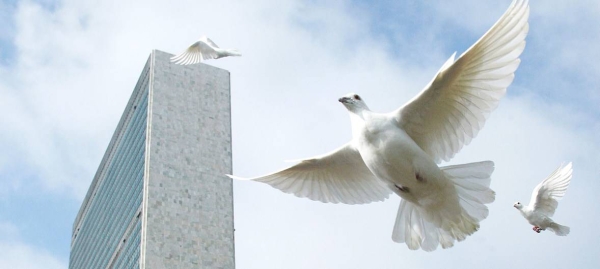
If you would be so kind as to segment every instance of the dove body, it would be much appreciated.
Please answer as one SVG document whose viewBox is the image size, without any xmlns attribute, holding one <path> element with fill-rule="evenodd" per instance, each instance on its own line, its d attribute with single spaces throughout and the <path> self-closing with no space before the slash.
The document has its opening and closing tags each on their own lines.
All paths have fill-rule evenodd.
<svg viewBox="0 0 600 269">
<path fill-rule="evenodd" d="M 519 206 L 515 206 L 519 211 L 524 218 L 532 225 L 536 226 L 542 230 L 544 230 L 550 227 L 554 227 L 556 224 L 552 219 L 543 214 L 537 213 L 531 207 L 527 206 L 521 206 L 523 205 Z"/>
<path fill-rule="evenodd" d="M 348 109 L 350 115 L 353 137 L 352 143 L 357 150 L 368 169 L 392 191 L 411 204 L 413 211 L 438 228 L 428 228 L 430 233 L 443 234 L 452 234 L 455 239 L 462 240 L 479 228 L 479 219 L 473 217 L 463 209 L 459 202 L 459 196 L 453 182 L 448 178 L 444 172 L 427 153 L 423 151 L 407 132 L 400 127 L 394 112 L 386 114 L 371 112 L 360 96 L 354 93 L 350 93 L 338 100 Z M 474 201 L 479 204 L 490 202 L 494 200 L 494 192 L 489 189 L 489 180 L 478 184 L 478 189 L 484 192 L 485 200 Z M 397 220 L 395 231 L 404 233 L 406 221 L 402 220 Z M 407 214 L 401 205 L 398 216 L 402 217 Z M 469 176 L 481 170 L 477 167 L 468 171 Z M 424 235 L 413 239 L 420 243 L 428 236 Z M 441 246 L 446 247 L 452 246 L 451 242 L 444 242 Z M 395 236 L 398 241 L 405 241 L 408 239 Z M 484 172 L 487 179 L 493 170 Z M 484 162 L 485 166 L 490 163 L 493 167 L 493 162 Z M 486 207 L 484 216 L 488 216 Z"/>
<path fill-rule="evenodd" d="M 348 109 L 350 114 L 354 143 L 366 165 L 372 173 L 394 192 L 404 199 L 419 205 L 432 205 L 437 204 L 445 200 L 446 193 L 445 188 L 449 184 L 438 166 L 410 137 L 407 133 L 398 126 L 393 116 L 370 111 L 362 101 L 353 98 L 357 94 L 351 93 L 347 97 L 339 99 Z M 454 193 L 453 198 L 457 196 Z"/>
<path fill-rule="evenodd" d="M 558 200 L 562 199 L 566 192 L 572 177 L 572 162 L 563 166 L 562 165 L 534 188 L 529 205 L 525 206 L 520 202 L 516 202 L 514 206 L 530 224 L 534 226 L 533 230 L 538 233 L 544 230 L 548 229 L 552 231 L 557 235 L 562 236 L 566 236 L 570 232 L 570 228 L 559 224 L 555 222 L 551 218 L 554 214 L 558 205 Z"/>
</svg>

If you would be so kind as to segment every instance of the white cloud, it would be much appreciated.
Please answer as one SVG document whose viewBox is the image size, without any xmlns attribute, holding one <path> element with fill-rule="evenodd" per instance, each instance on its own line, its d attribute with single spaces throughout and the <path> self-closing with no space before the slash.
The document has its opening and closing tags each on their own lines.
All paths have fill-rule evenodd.
<svg viewBox="0 0 600 269">
<path fill-rule="evenodd" d="M 0 267 L 3 268 L 36 269 L 63 269 L 67 268 L 67 265 L 45 251 L 19 242 L 12 242 L 8 243 L 0 241 Z"/>
<path fill-rule="evenodd" d="M 25 243 L 19 239 L 19 231 L 17 227 L 11 223 L 7 222 L 0 222 L 0 268 L 36 269 L 64 269 L 68 267 L 61 260 L 47 252 L 47 251 Z"/>
<path fill-rule="evenodd" d="M 18 49 L 15 67 L 1 73 L 0 93 L 3 111 L 0 122 L 11 130 L 1 135 L 0 141 L 15 158 L 4 161 L 6 167 L 16 160 L 25 162 L 46 188 L 62 192 L 67 191 L 81 198 L 85 192 L 90 180 L 148 54 L 154 47 L 177 51 L 195 37 L 205 33 L 222 45 L 238 46 L 244 54 L 242 61 L 223 61 L 222 65 L 235 72 L 232 80 L 239 90 L 234 90 L 234 105 L 242 107 L 238 100 L 243 100 L 247 104 L 265 104 L 264 95 L 256 93 L 267 93 L 275 110 L 281 104 L 296 100 L 308 102 L 317 99 L 336 100 L 337 96 L 348 91 L 363 91 L 382 81 L 389 87 L 410 84 L 395 73 L 419 76 L 417 71 L 396 67 L 388 60 L 378 44 L 364 35 L 368 29 L 344 12 L 344 6 L 338 3 L 314 9 L 291 1 L 279 1 L 277 7 L 266 3 L 237 7 L 236 1 L 181 10 L 180 6 L 149 1 L 143 4 L 106 2 L 91 6 L 87 2 L 66 1 L 53 10 L 47 10 L 33 2 L 24 1 L 17 7 L 15 43 Z M 272 109 L 254 109 L 255 113 L 266 118 Z M 307 27 L 306 23 L 317 25 L 321 32 Z M 212 13 L 228 7 L 232 8 L 226 13 Z M 245 128 L 242 123 L 235 128 Z M 352 45 L 343 45 L 352 40 Z M 341 80 L 346 84 L 335 83 Z"/>
<path fill-rule="evenodd" d="M 67 0 L 49 11 L 30 1 L 19 2 L 16 14 L 15 44 L 18 50 L 13 67 L 0 66 L 0 125 L 4 128 L 0 135 L 0 175 L 11 173 L 11 177 L 0 177 L 1 186 L 11 185 L 14 191 L 38 190 L 43 185 L 43 195 L 67 194 L 80 198 L 84 195 L 146 59 L 153 48 L 177 53 L 198 36 L 205 34 L 222 46 L 239 48 L 245 56 L 208 62 L 231 71 L 232 84 L 234 173 L 245 177 L 263 174 L 285 166 L 282 160 L 308 157 L 334 149 L 350 139 L 349 118 L 336 98 L 350 91 L 360 93 L 374 111 L 388 111 L 396 108 L 416 94 L 446 59 L 446 48 L 463 52 L 466 48 L 447 43 L 441 27 L 435 34 L 421 34 L 419 40 L 433 42 L 425 45 L 402 43 L 400 48 L 411 48 L 398 53 L 395 41 L 408 42 L 413 32 L 398 32 L 403 40 L 372 35 L 370 24 L 377 20 L 377 15 L 355 8 L 347 2 L 253 1 L 183 1 L 177 2 L 143 1 L 85 1 Z M 599 265 L 593 250 L 600 234 L 593 225 L 600 217 L 594 193 L 598 190 L 598 120 L 589 112 L 570 102 L 558 104 L 545 96 L 546 79 L 560 80 L 570 92 L 598 80 L 583 82 L 563 76 L 564 69 L 586 72 L 600 68 L 591 56 L 598 41 L 598 34 L 577 36 L 576 47 L 587 53 L 574 54 L 561 48 L 564 41 L 553 29 L 561 25 L 560 18 L 543 4 L 535 3 L 528 46 L 514 85 L 477 138 L 457 155 L 453 163 L 490 159 L 497 162 L 492 184 L 498 195 L 480 231 L 451 249 L 432 253 L 415 252 L 391 241 L 391 230 L 399 201 L 396 197 L 382 203 L 359 206 L 321 204 L 281 193 L 263 184 L 248 182 L 235 182 L 236 268 L 445 268 L 460 264 L 467 268 L 488 268 Z M 559 238 L 547 233 L 536 235 L 511 205 L 516 200 L 527 200 L 534 185 L 562 162 L 574 160 L 575 178 L 556 215 L 557 220 L 573 227 L 570 237 Z M 446 2 L 428 12 L 421 23 L 461 27 L 472 35 L 482 34 L 509 4 L 472 2 L 467 12 L 457 13 L 457 2 Z M 57 267 L 63 266 L 42 250 L 20 243 L 10 250 L 4 240 L 0 242 L 0 260 L 19 262 L 9 257 L 31 258 L 33 252 L 43 256 L 39 260 Z M 556 59 L 543 54 L 553 50 L 561 51 Z M 571 29 L 581 25 L 570 15 Z M 582 97 L 594 96 L 590 91 L 580 91 Z M 588 206 L 587 215 L 580 214 L 582 205 Z M 422 54 L 424 62 L 410 62 L 405 59 L 419 59 Z"/>
<path fill-rule="evenodd" d="M 14 224 L 7 222 L 0 222 L 0 240 L 4 240 L 11 239 L 18 237 L 19 231 L 18 226 L 17 228 Z"/>
</svg>

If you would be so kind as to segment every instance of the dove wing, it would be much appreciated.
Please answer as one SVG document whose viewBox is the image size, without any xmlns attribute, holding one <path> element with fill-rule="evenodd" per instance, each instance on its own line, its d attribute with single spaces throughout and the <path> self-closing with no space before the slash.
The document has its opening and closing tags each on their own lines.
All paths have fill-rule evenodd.
<svg viewBox="0 0 600 269">
<path fill-rule="evenodd" d="M 210 46 L 207 42 L 201 39 L 190 46 L 183 52 L 176 56 L 171 57 L 171 61 L 177 64 L 186 65 L 199 63 L 205 60 L 216 59 L 218 55 L 214 48 Z M 213 42 L 208 39 L 207 40 L 209 42 Z"/>
<path fill-rule="evenodd" d="M 535 210 L 533 211 L 541 212 L 550 217 L 552 217 L 558 205 L 558 201 L 564 196 L 572 178 L 572 162 L 565 165 L 562 165 L 549 176 L 536 186 L 532 193 L 531 200 L 529 206 Z"/>
<path fill-rule="evenodd" d="M 349 143 L 327 154 L 303 160 L 292 166 L 277 172 L 268 175 L 246 179 L 265 183 L 286 193 L 294 194 L 299 197 L 305 197 L 312 200 L 330 203 L 361 204 L 385 200 L 391 192 L 384 183 L 375 177 L 365 165 L 359 153 L 353 145 Z M 239 177 L 229 176 L 235 179 L 245 179 Z"/>
<path fill-rule="evenodd" d="M 199 40 L 204 42 L 210 46 L 214 48 L 219 48 L 219 46 L 210 39 L 208 37 L 204 36 L 202 36 Z"/>
<path fill-rule="evenodd" d="M 448 161 L 475 137 L 484 124 L 488 116 L 496 107 L 514 78 L 514 73 L 520 62 L 519 56 L 525 47 L 525 40 L 528 30 L 529 7 L 526 0 L 514 0 L 509 8 L 497 22 L 471 47 L 454 62 L 454 53 L 441 68 L 433 79 L 422 92 L 402 107 L 392 113 L 400 126 L 414 141 L 438 163 L 442 160 Z"/>
</svg>

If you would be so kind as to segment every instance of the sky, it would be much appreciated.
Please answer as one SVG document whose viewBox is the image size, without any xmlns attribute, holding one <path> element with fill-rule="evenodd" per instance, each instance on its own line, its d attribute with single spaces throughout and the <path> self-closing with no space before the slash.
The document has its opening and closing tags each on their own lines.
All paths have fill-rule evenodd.
<svg viewBox="0 0 600 269">
<path fill-rule="evenodd" d="M 511 1 L 448 0 L 444 1 L 318 1 L 314 0 L 186 1 L 0 0 L 0 215 L 0 268 L 51 269 L 68 267 L 72 223 L 149 54 L 154 48 L 176 54 L 204 34 L 223 47 L 238 48 L 244 56 L 206 62 L 231 72 L 234 175 L 255 177 L 287 166 L 286 160 L 309 157 L 330 151 L 351 140 L 348 112 L 336 99 L 349 92 L 359 93 L 373 111 L 386 112 L 396 109 L 418 93 L 453 52 L 462 53 L 492 25 L 508 7 Z M 488 218 L 482 222 L 480 230 L 452 248 L 433 252 L 413 251 L 391 240 L 392 229 L 400 199 L 396 195 L 383 202 L 361 205 L 326 204 L 285 194 L 263 183 L 234 181 L 236 268 L 495 268 L 600 268 L 598 249 L 600 210 L 596 193 L 600 192 L 600 78 L 600 2 L 593 0 L 565 1 L 555 0 L 531 1 L 530 30 L 514 81 L 478 136 L 446 165 L 493 159 L 496 166 L 491 185 L 497 194 Z M 528 202 L 534 186 L 565 161 L 574 163 L 573 180 L 553 219 L 572 228 L 569 237 L 558 237 L 549 232 L 537 234 L 512 206 L 515 201 Z"/>
</svg>

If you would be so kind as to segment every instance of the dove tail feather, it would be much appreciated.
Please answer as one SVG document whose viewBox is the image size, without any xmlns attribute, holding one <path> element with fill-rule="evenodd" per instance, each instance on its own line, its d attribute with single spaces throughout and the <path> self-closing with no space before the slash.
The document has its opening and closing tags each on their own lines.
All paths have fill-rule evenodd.
<svg viewBox="0 0 600 269">
<path fill-rule="evenodd" d="M 422 249 L 428 252 L 435 251 L 440 244 L 445 249 L 453 246 L 455 240 L 462 241 L 466 236 L 460 230 L 449 225 L 448 231 L 438 226 L 426 219 L 427 212 L 409 202 L 403 199 L 400 204 L 392 235 L 392 241 L 399 243 L 406 243 L 409 249 L 414 250 Z"/>
<path fill-rule="evenodd" d="M 495 199 L 495 192 L 489 188 L 491 180 L 491 175 L 494 170 L 494 163 L 490 161 L 479 162 L 459 165 L 449 166 L 441 168 L 449 180 L 453 182 L 459 197 L 459 202 L 464 211 L 478 222 L 488 217 L 489 211 L 485 204 L 492 203 Z"/>
<path fill-rule="evenodd" d="M 547 228 L 552 231 L 557 235 L 560 236 L 565 236 L 569 234 L 570 230 L 571 229 L 567 226 L 561 225 L 557 223 L 553 223 Z"/>
<path fill-rule="evenodd" d="M 240 51 L 236 49 L 227 49 L 223 50 L 223 52 L 224 56 L 222 57 L 229 56 L 242 56 Z"/>
<path fill-rule="evenodd" d="M 399 243 L 406 243 L 409 249 L 416 250 L 420 248 L 424 242 L 426 237 L 425 231 L 430 228 L 427 222 L 422 219 L 419 209 L 415 207 L 412 203 L 402 200 L 400 204 L 395 224 L 393 229 L 392 238 L 393 241 Z M 427 251 L 433 251 L 437 246 L 437 241 L 432 249 L 425 248 L 425 244 L 423 244 L 423 249 Z"/>
<path fill-rule="evenodd" d="M 495 198 L 495 194 L 489 187 L 491 181 L 490 177 L 494 169 L 494 164 L 490 161 L 450 166 L 441 168 L 445 175 L 454 185 L 458 195 L 459 208 L 451 205 L 443 210 L 432 211 L 416 206 L 412 203 L 403 199 L 400 204 L 392 235 L 392 240 L 399 243 L 406 243 L 409 249 L 414 250 L 421 248 L 426 251 L 434 251 L 439 244 L 445 249 L 453 246 L 455 241 L 461 241 L 479 229 L 479 222 L 488 217 L 488 209 L 485 204 L 493 202 Z M 458 210 L 452 210 L 453 206 Z"/>
</svg>

